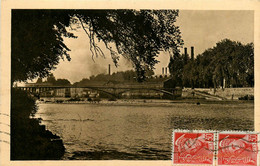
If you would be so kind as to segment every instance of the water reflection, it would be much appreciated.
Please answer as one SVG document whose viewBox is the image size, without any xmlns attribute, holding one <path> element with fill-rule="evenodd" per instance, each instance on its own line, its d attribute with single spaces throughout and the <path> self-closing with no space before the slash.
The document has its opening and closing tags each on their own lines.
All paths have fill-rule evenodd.
<svg viewBox="0 0 260 166">
<path fill-rule="evenodd" d="M 58 135 L 63 139 L 67 151 L 64 159 L 126 159 L 154 159 L 158 160 L 171 159 L 171 134 L 173 128 L 192 129 L 226 129 L 253 130 L 253 119 L 254 117 L 253 104 L 230 104 L 226 105 L 216 104 L 202 105 L 198 106 L 193 104 L 185 104 L 174 104 L 170 107 L 158 106 L 153 107 L 149 106 L 124 106 L 89 104 L 40 104 L 37 116 L 42 118 L 44 123 L 49 130 Z"/>
</svg>

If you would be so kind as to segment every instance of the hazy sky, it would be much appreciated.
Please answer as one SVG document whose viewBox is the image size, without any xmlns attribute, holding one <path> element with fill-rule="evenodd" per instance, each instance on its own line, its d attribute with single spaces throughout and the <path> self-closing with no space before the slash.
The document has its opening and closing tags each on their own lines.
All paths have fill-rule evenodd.
<svg viewBox="0 0 260 166">
<path fill-rule="evenodd" d="M 182 37 L 184 41 L 184 47 L 188 47 L 188 53 L 190 53 L 190 47 L 195 46 L 195 55 L 202 53 L 205 49 L 213 47 L 219 41 L 226 38 L 244 43 L 245 44 L 254 41 L 254 15 L 253 11 L 206 11 L 199 10 L 195 11 L 181 10 L 177 19 L 177 25 L 180 26 Z M 75 34 L 79 37 L 76 39 L 64 39 L 67 46 L 71 49 L 70 54 L 72 60 L 70 62 L 66 61 L 61 61 L 57 68 L 53 73 L 56 78 L 67 78 L 73 83 L 79 81 L 83 78 L 88 78 L 89 76 L 101 73 L 107 73 L 108 69 L 108 64 L 111 64 L 112 72 L 127 70 L 132 68 L 130 63 L 121 56 L 118 69 L 114 66 L 109 53 L 105 48 L 103 50 L 107 58 L 98 57 L 94 57 L 94 62 L 92 59 L 87 35 L 81 30 L 77 31 Z M 161 74 L 162 68 L 167 66 L 169 62 L 169 56 L 163 52 L 159 57 L 160 63 L 156 65 L 155 74 Z M 102 42 L 99 47 L 103 48 Z M 181 51 L 183 53 L 183 47 Z"/>
</svg>

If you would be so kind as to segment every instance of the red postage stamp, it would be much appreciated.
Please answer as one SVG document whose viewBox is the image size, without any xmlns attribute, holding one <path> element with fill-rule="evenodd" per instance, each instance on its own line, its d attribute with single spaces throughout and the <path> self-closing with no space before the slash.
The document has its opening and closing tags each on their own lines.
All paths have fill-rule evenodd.
<svg viewBox="0 0 260 166">
<path fill-rule="evenodd" d="M 214 155 L 214 133 L 212 132 L 201 132 L 181 131 L 173 132 L 173 150 L 172 159 L 173 165 L 192 164 L 198 164 L 213 165 Z"/>
<path fill-rule="evenodd" d="M 240 165 L 247 166 L 251 165 L 258 166 L 258 145 L 259 135 L 250 133 L 246 134 L 246 133 L 227 132 L 225 133 L 218 133 L 218 140 L 217 161 L 217 165 Z"/>
<path fill-rule="evenodd" d="M 185 130 L 173 130 L 173 144 L 172 161 L 173 165 L 203 165 L 226 166 L 260 166 L 259 160 L 260 160 L 259 150 L 260 134 L 255 132 L 229 131 L 207 131 L 195 130 L 191 131 Z"/>
</svg>

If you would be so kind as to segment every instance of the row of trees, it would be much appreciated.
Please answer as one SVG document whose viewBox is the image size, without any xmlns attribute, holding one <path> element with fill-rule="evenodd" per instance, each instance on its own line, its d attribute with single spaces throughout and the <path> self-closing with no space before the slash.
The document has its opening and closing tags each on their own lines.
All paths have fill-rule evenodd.
<svg viewBox="0 0 260 166">
<path fill-rule="evenodd" d="M 36 83 L 40 84 L 41 83 L 48 83 L 55 86 L 70 86 L 71 84 L 69 80 L 65 79 L 56 79 L 54 75 L 51 73 L 47 78 L 47 80 L 45 81 L 42 80 L 42 78 L 38 78 L 36 82 Z"/>
<path fill-rule="evenodd" d="M 111 74 L 112 75 L 106 74 L 99 74 L 95 76 L 93 75 L 88 78 L 85 78 L 80 81 L 73 84 L 75 86 L 86 86 L 90 84 L 92 82 L 96 83 L 97 82 L 107 82 L 111 81 L 114 83 L 131 83 L 136 82 L 138 81 L 137 74 L 134 70 L 129 70 L 125 71 L 122 71 Z M 146 79 L 147 78 L 149 78 L 154 74 L 153 70 L 147 70 L 144 75 Z"/>
<path fill-rule="evenodd" d="M 123 71 L 114 73 L 110 75 L 108 74 L 99 74 L 95 76 L 93 75 L 88 78 L 84 78 L 80 81 L 73 84 L 75 86 L 86 86 L 92 83 L 96 83 L 98 82 L 102 83 L 112 81 L 114 83 L 130 82 L 134 82 L 135 81 L 137 76 L 135 71 L 131 70 L 127 70 L 129 71 Z"/>
<path fill-rule="evenodd" d="M 133 84 L 138 83 L 137 74 L 134 70 L 129 70 L 125 71 L 122 71 L 114 73 L 110 75 L 106 74 L 99 74 L 95 76 L 93 75 L 88 78 L 83 78 L 81 81 L 77 82 L 74 83 L 73 86 L 87 86 L 94 83 L 94 84 L 98 84 L 102 83 L 105 84 L 110 82 L 114 84 Z M 169 77 L 160 75 L 161 76 L 154 76 L 154 71 L 152 70 L 147 70 L 145 73 L 145 78 L 146 78 L 143 83 L 161 83 L 166 80 L 170 78 Z"/>
<path fill-rule="evenodd" d="M 239 42 L 232 41 L 228 39 L 225 39 L 217 43 L 215 47 L 207 49 L 203 53 L 198 55 L 196 59 L 192 60 L 186 55 L 175 54 L 170 60 L 169 66 L 170 72 L 177 86 L 188 87 L 212 88 L 221 87 L 254 87 L 254 47 L 253 43 L 245 44 L 245 45 Z"/>
</svg>

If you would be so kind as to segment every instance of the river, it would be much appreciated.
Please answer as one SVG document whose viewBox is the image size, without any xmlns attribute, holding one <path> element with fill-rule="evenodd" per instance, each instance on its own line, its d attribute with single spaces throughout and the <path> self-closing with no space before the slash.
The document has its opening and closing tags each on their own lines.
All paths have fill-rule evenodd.
<svg viewBox="0 0 260 166">
<path fill-rule="evenodd" d="M 163 103 L 155 105 L 148 103 L 136 105 L 83 104 L 60 104 L 46 103 L 38 104 L 39 108 L 36 117 L 42 119 L 42 124 L 46 125 L 46 128 L 55 134 L 61 137 L 66 148 L 66 152 L 63 158 L 65 160 L 86 160 L 84 159 L 95 160 L 101 159 L 105 160 L 118 159 L 123 160 L 127 159 L 155 160 L 167 160 L 171 159 L 171 141 L 172 129 L 200 129 L 223 130 L 254 130 L 254 104 L 249 102 L 237 103 L 215 104 L 213 103 L 196 105 L 196 103 L 173 103 L 165 105 Z"/>
</svg>

